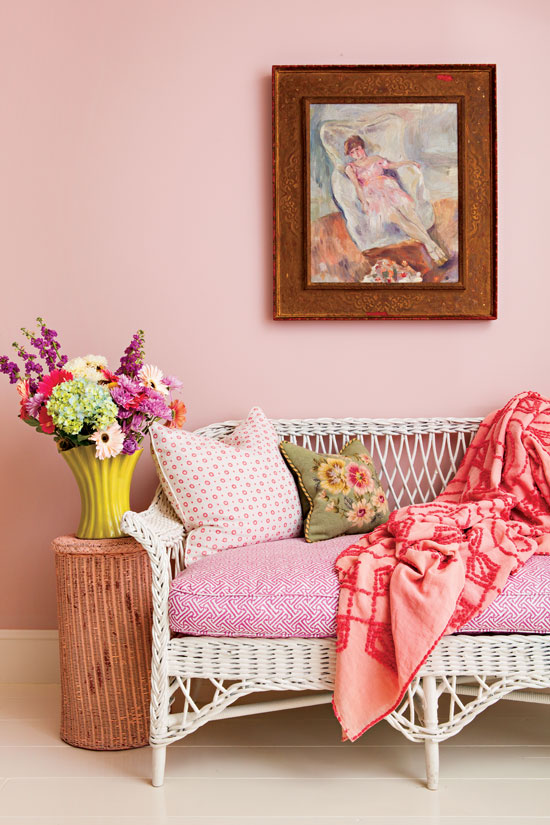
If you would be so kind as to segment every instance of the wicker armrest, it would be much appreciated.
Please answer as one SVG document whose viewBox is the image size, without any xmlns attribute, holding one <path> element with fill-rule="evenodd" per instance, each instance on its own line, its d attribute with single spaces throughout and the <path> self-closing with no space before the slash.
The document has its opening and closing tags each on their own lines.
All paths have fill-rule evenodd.
<svg viewBox="0 0 550 825">
<path fill-rule="evenodd" d="M 147 510 L 140 513 L 128 511 L 123 515 L 121 522 L 122 529 L 138 541 L 146 551 L 150 561 L 152 577 L 151 581 L 153 610 L 152 627 L 152 670 L 166 675 L 167 650 L 170 638 L 168 611 L 168 598 L 171 578 L 180 570 L 183 563 L 185 532 L 182 524 L 159 486 L 151 504 Z M 153 706 L 156 700 L 154 688 L 152 690 L 151 701 Z"/>
<path fill-rule="evenodd" d="M 146 549 L 150 556 L 158 554 L 182 545 L 185 535 L 183 525 L 166 498 L 161 488 L 159 487 L 151 504 L 147 510 L 139 513 L 128 511 L 124 514 L 121 523 L 122 529 L 129 535 L 133 536 Z"/>
</svg>

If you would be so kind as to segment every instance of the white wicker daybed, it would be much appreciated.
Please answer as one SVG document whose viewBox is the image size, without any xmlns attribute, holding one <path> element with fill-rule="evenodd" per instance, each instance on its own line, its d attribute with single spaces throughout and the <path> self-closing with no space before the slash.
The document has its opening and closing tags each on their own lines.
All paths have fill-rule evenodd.
<svg viewBox="0 0 550 825">
<path fill-rule="evenodd" d="M 143 513 L 126 512 L 122 528 L 141 543 L 149 555 L 152 567 L 153 627 L 150 742 L 153 749 L 152 785 L 163 784 L 167 745 L 187 735 L 211 720 L 331 702 L 335 667 L 335 638 L 293 639 L 192 637 L 171 637 L 168 616 L 168 598 L 171 579 L 182 569 L 185 538 L 182 525 L 160 488 L 149 508 Z M 400 706 L 385 719 L 411 741 L 425 743 L 428 789 L 438 788 L 438 743 L 456 734 L 479 713 L 499 699 L 550 703 L 550 695 L 534 692 L 550 686 L 550 635 L 464 635 L 444 636 L 412 682 Z M 276 420 L 272 422 L 281 437 L 318 452 L 337 453 L 345 440 L 356 436 L 362 439 L 378 467 L 391 509 L 434 499 L 452 478 L 482 419 L 441 418 L 437 419 L 360 419 Z M 240 697 L 263 691 L 313 691 L 309 695 L 255 703 L 234 704 Z M 197 431 L 216 439 L 229 434 L 239 422 L 226 422 Z M 194 689 L 197 679 L 208 680 L 212 687 L 212 695 L 202 699 Z M 443 714 L 439 708 L 439 698 L 448 695 Z M 171 712 L 175 699 L 182 703 L 182 711 Z"/>
</svg>

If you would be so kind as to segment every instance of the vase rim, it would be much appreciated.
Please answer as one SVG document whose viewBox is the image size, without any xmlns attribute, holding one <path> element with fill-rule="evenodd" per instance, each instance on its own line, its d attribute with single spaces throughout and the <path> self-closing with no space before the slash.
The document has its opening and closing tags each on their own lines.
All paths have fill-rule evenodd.
<svg viewBox="0 0 550 825">
<path fill-rule="evenodd" d="M 96 448 L 94 444 L 82 444 L 84 445 L 75 446 L 70 448 L 66 450 L 61 450 L 58 445 L 58 453 L 61 455 L 65 455 L 74 451 L 85 450 L 95 450 Z M 141 454 L 144 448 L 142 447 L 134 451 L 135 452 L 131 454 L 120 453 L 116 456 L 110 457 L 107 459 L 101 459 L 104 460 L 109 460 L 112 458 L 116 458 L 125 457 L 129 458 L 134 455 Z"/>
</svg>

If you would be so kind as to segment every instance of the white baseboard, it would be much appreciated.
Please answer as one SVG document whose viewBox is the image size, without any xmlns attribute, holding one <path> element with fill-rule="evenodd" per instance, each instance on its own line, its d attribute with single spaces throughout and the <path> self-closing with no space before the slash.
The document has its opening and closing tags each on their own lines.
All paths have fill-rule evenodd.
<svg viewBox="0 0 550 825">
<path fill-rule="evenodd" d="M 59 661 L 58 630 L 4 630 L 0 629 L 0 683 L 58 683 L 60 679 L 59 672 Z"/>
</svg>

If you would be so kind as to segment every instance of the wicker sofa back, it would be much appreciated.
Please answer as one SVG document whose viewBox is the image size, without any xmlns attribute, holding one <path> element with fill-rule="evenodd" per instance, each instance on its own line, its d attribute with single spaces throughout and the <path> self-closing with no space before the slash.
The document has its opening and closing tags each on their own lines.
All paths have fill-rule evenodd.
<svg viewBox="0 0 550 825">
<path fill-rule="evenodd" d="M 433 500 L 445 487 L 449 480 L 454 476 L 467 447 L 472 440 L 482 419 L 478 418 L 361 419 L 341 419 L 322 418 L 301 420 L 271 420 L 281 439 L 288 440 L 313 451 L 336 454 L 346 442 L 354 438 L 362 439 L 379 472 L 381 482 L 387 493 L 390 509 Z M 239 422 L 233 421 L 208 426 L 196 432 L 214 438 L 220 438 L 232 432 Z"/>
</svg>

